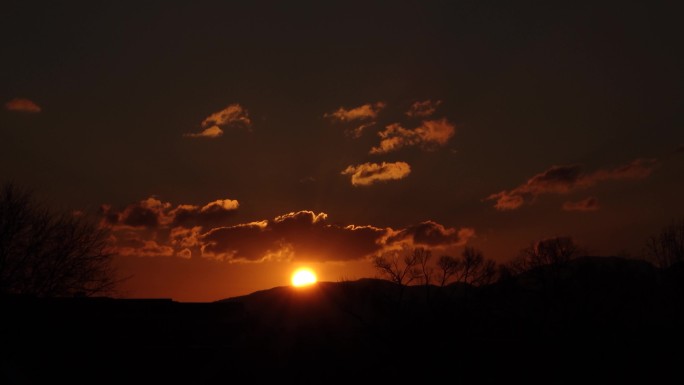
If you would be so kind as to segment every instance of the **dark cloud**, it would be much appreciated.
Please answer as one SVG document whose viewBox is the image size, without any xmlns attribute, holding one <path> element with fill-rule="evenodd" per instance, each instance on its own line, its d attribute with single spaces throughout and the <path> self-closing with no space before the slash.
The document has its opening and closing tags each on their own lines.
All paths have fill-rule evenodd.
<svg viewBox="0 0 684 385">
<path fill-rule="evenodd" d="M 112 231 L 112 252 L 121 255 L 151 257 L 155 256 L 189 258 L 194 256 L 230 262 L 257 262 L 273 260 L 341 261 L 362 259 L 387 251 L 416 246 L 433 247 L 461 246 L 474 235 L 474 230 L 467 228 L 448 228 L 436 222 L 428 221 L 403 229 L 381 228 L 369 225 L 344 225 L 329 222 L 327 214 L 310 211 L 291 212 L 271 219 L 226 226 L 223 220 L 238 208 L 238 202 L 228 199 L 211 202 L 202 207 L 191 205 L 179 205 L 175 207 L 156 198 L 148 198 L 117 211 L 108 206 L 103 206 L 102 223 Z"/>
<path fill-rule="evenodd" d="M 238 260 L 251 261 L 303 259 L 327 261 L 360 259 L 378 252 L 382 247 L 380 241 L 386 230 L 370 226 L 342 226 L 328 223 L 326 213 L 316 214 L 310 211 L 301 211 L 287 214 L 268 220 L 213 229 L 202 236 L 202 255 L 208 258 L 230 261 Z"/>
<path fill-rule="evenodd" d="M 589 197 L 579 201 L 567 201 L 563 203 L 562 209 L 566 211 L 582 211 L 580 212 L 595 211 L 600 208 L 599 203 L 597 198 L 593 197 Z"/>
<path fill-rule="evenodd" d="M 359 260 L 391 250 L 403 249 L 407 247 L 420 246 L 433 248 L 463 246 L 475 233 L 471 228 L 448 228 L 431 220 L 403 229 L 380 228 L 372 226 L 344 225 L 330 224 L 325 213 L 316 214 L 310 211 L 301 211 L 279 216 L 274 219 L 214 229 L 201 236 L 203 257 L 227 261 L 306 260 L 329 261 Z"/>
<path fill-rule="evenodd" d="M 190 227 L 199 226 L 207 228 L 223 224 L 234 214 L 239 207 L 239 201 L 227 199 L 225 200 L 219 200 L 209 203 L 201 208 L 191 205 L 181 205 L 169 213 L 173 218 L 172 225 L 179 226 Z"/>
<path fill-rule="evenodd" d="M 239 207 L 238 201 L 227 199 L 213 201 L 201 207 L 194 205 L 182 204 L 175 207 L 169 202 L 165 202 L 153 197 L 137 202 L 118 211 L 109 205 L 102 205 L 101 212 L 101 225 L 110 229 L 112 234 L 113 252 L 121 255 L 162 256 L 174 255 L 185 249 L 184 256 L 194 248 L 198 250 L 199 244 L 197 240 L 201 229 L 210 229 L 217 226 L 225 225 L 227 221 Z"/>
<path fill-rule="evenodd" d="M 102 205 L 102 211 L 103 221 L 107 224 L 149 228 L 182 226 L 183 227 L 192 227 L 196 226 L 209 227 L 224 224 L 226 219 L 230 218 L 240 206 L 238 200 L 225 199 L 213 201 L 201 207 L 196 205 L 182 204 L 175 207 L 169 202 L 163 202 L 153 196 L 139 202 L 126 206 L 123 210 L 117 211 L 109 205 Z"/>
<path fill-rule="evenodd" d="M 42 111 L 41 107 L 31 100 L 24 98 L 15 98 L 5 103 L 5 109 L 9 111 L 29 113 L 38 113 Z"/>
<path fill-rule="evenodd" d="M 462 246 L 466 244 L 470 238 L 475 237 L 475 231 L 471 228 L 460 228 L 462 229 L 448 228 L 433 221 L 426 221 L 395 232 L 387 238 L 387 244 L 391 244 L 403 242 L 407 242 L 412 246 L 441 247 Z"/>
<path fill-rule="evenodd" d="M 629 163 L 612 169 L 600 169 L 592 173 L 583 173 L 580 165 L 553 166 L 547 170 L 530 178 L 527 182 L 511 190 L 504 190 L 498 193 L 492 194 L 484 199 L 496 201 L 495 208 L 499 210 L 513 210 L 519 208 L 525 203 L 533 202 L 536 197 L 543 194 L 565 194 L 575 190 L 590 187 L 600 182 L 612 180 L 642 179 L 650 175 L 657 163 L 654 159 L 637 159 Z"/>
</svg>

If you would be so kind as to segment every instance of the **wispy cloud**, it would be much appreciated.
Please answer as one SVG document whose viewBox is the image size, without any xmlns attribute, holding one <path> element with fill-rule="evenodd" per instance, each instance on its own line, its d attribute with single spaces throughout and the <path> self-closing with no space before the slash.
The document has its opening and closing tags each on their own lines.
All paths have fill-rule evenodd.
<svg viewBox="0 0 684 385">
<path fill-rule="evenodd" d="M 352 129 L 348 130 L 347 132 L 351 137 L 356 138 L 360 138 L 362 135 L 364 130 L 368 129 L 369 128 L 375 126 L 376 122 L 372 121 L 374 122 L 364 123 L 360 124 Z"/>
<path fill-rule="evenodd" d="M 437 120 L 428 120 L 424 121 L 417 127 L 413 129 L 407 129 L 396 123 L 389 125 L 382 131 L 378 133 L 381 139 L 380 144 L 370 150 L 370 154 L 385 154 L 409 146 L 420 146 L 421 148 L 430 150 L 440 146 L 444 146 L 455 133 L 455 126 L 445 118 Z"/>
<path fill-rule="evenodd" d="M 31 100 L 24 98 L 15 98 L 5 103 L 5 109 L 9 111 L 29 113 L 38 113 L 42 110 L 40 106 Z"/>
<path fill-rule="evenodd" d="M 582 167 L 578 165 L 553 166 L 547 170 L 534 176 L 521 185 L 509 190 L 505 190 L 488 196 L 485 200 L 495 200 L 495 208 L 499 210 L 516 210 L 524 204 L 533 202 L 536 197 L 545 194 L 566 194 L 572 191 L 590 187 L 600 182 L 611 180 L 641 179 L 650 175 L 657 162 L 653 159 L 637 159 L 629 163 L 612 169 L 602 169 L 589 173 L 582 172 Z"/>
<path fill-rule="evenodd" d="M 443 102 L 440 100 L 433 101 L 431 100 L 426 100 L 424 101 L 418 101 L 412 104 L 408 111 L 405 113 L 409 117 L 418 117 L 423 118 L 428 117 L 434 114 L 439 106 Z"/>
<path fill-rule="evenodd" d="M 217 138 L 223 135 L 223 131 L 220 127 L 216 126 L 212 126 L 210 127 L 205 129 L 198 133 L 187 133 L 182 136 L 193 138 Z"/>
<path fill-rule="evenodd" d="M 383 102 L 377 102 L 375 103 L 370 103 L 348 109 L 341 107 L 333 112 L 324 114 L 324 117 L 334 120 L 342 122 L 355 121 L 359 121 L 375 119 L 380 111 L 387 105 Z"/>
<path fill-rule="evenodd" d="M 579 201 L 567 201 L 563 203 L 562 209 L 566 211 L 578 211 L 582 212 L 593 211 L 599 210 L 600 206 L 597 198 L 593 197 L 589 197 Z"/>
<path fill-rule="evenodd" d="M 404 229 L 389 231 L 385 243 L 389 245 L 408 242 L 408 247 L 414 247 L 418 246 L 427 247 L 445 247 L 462 246 L 475 236 L 475 230 L 469 227 L 457 229 L 455 228 L 448 228 L 443 225 L 433 221 L 426 221 L 416 225 L 410 226 Z"/>
<path fill-rule="evenodd" d="M 248 127 L 251 125 L 251 121 L 248 115 L 248 111 L 239 104 L 235 103 L 230 105 L 223 109 L 210 115 L 202 123 L 202 127 L 207 127 L 215 125 L 218 126 L 225 126 L 237 123 Z"/>
<path fill-rule="evenodd" d="M 407 177 L 411 171 L 409 164 L 402 162 L 385 162 L 381 163 L 364 163 L 359 165 L 349 166 L 340 173 L 343 175 L 350 175 L 352 185 L 357 186 L 368 186 L 381 181 L 398 180 Z"/>
<path fill-rule="evenodd" d="M 230 105 L 223 109 L 210 115 L 202 121 L 201 126 L 204 129 L 198 133 L 187 133 L 182 136 L 193 138 L 217 138 L 223 135 L 224 131 L 221 127 L 232 127 L 234 126 L 251 127 L 251 121 L 248 114 L 248 111 L 239 104 L 235 103 Z"/>
</svg>

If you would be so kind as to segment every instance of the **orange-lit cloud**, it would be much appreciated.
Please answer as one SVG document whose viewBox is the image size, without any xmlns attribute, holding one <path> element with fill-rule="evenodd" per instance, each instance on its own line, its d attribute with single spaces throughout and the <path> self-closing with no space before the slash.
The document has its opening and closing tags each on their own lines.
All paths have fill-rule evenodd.
<svg viewBox="0 0 684 385">
<path fill-rule="evenodd" d="M 579 201 L 567 201 L 563 203 L 562 209 L 566 211 L 582 211 L 580 212 L 594 211 L 599 210 L 600 206 L 597 198 L 593 197 L 589 197 Z"/>
<path fill-rule="evenodd" d="M 356 260 L 371 257 L 388 251 L 417 246 L 432 248 L 456 247 L 465 245 L 468 240 L 474 236 L 474 230 L 470 228 L 455 229 L 446 227 L 433 221 L 428 221 L 403 229 L 380 228 L 367 225 L 342 225 L 329 223 L 326 213 L 316 213 L 309 211 L 301 211 L 287 214 L 271 220 L 260 221 L 213 229 L 202 235 L 202 257 L 231 262 L 243 261 L 256 262 L 272 260 L 300 260 L 335 261 Z"/>
<path fill-rule="evenodd" d="M 239 104 L 235 103 L 230 105 L 223 109 L 210 115 L 202 123 L 202 127 L 217 126 L 225 126 L 237 123 L 246 126 L 251 126 L 251 121 L 248 115 L 248 111 Z"/>
<path fill-rule="evenodd" d="M 202 121 L 201 126 L 204 129 L 198 133 L 188 133 L 184 134 L 185 137 L 196 138 L 217 138 L 223 135 L 224 131 L 221 127 L 241 126 L 246 127 L 251 127 L 251 120 L 246 109 L 239 104 L 235 103 L 230 105 L 223 109 L 210 115 Z"/>
<path fill-rule="evenodd" d="M 120 210 L 116 210 L 108 205 L 103 205 L 101 209 L 103 218 L 107 225 L 112 226 L 142 227 L 153 228 L 163 226 L 180 226 L 189 227 L 200 226 L 205 227 L 219 225 L 232 215 L 239 207 L 238 200 L 225 199 L 213 201 L 201 207 L 196 205 L 181 204 L 174 207 L 170 202 L 164 202 L 154 197 L 150 197 L 137 203 L 131 204 Z"/>
<path fill-rule="evenodd" d="M 376 163 L 365 163 L 353 166 L 349 166 L 340 173 L 343 175 L 350 175 L 352 185 L 357 186 L 368 186 L 377 182 L 402 179 L 408 176 L 411 170 L 409 165 L 404 162 L 384 162 L 380 164 Z"/>
<path fill-rule="evenodd" d="M 192 253 L 193 248 L 199 251 L 199 236 L 202 229 L 208 229 L 218 226 L 225 225 L 239 207 L 239 201 L 228 199 L 214 201 L 202 206 L 183 204 L 174 207 L 171 203 L 162 201 L 153 197 L 137 202 L 118 210 L 106 204 L 101 207 L 102 225 L 111 230 L 112 238 L 113 252 L 122 255 L 161 256 L 168 256 L 172 255 L 187 256 L 186 249 Z"/>
<path fill-rule="evenodd" d="M 15 98 L 5 103 L 5 109 L 9 111 L 21 112 L 28 113 L 38 113 L 42 111 L 41 107 L 31 100 L 24 98 Z"/>
<path fill-rule="evenodd" d="M 377 122 L 373 121 L 372 122 L 360 124 L 352 129 L 347 131 L 348 135 L 352 136 L 354 138 L 358 138 L 362 136 L 364 130 L 368 128 L 373 127 L 376 123 Z"/>
<path fill-rule="evenodd" d="M 600 182 L 611 180 L 642 179 L 650 175 L 656 164 L 655 159 L 637 159 L 627 164 L 611 169 L 600 169 L 591 173 L 583 173 L 581 167 L 577 165 L 553 166 L 547 170 L 534 176 L 523 184 L 511 190 L 504 190 L 498 193 L 492 194 L 484 199 L 496 201 L 495 208 L 499 210 L 515 210 L 524 204 L 533 202 L 536 197 L 543 194 L 566 194 L 572 191 L 590 187 Z"/>
<path fill-rule="evenodd" d="M 455 133 L 455 126 L 446 119 L 444 118 L 437 120 L 427 120 L 422 122 L 421 125 L 413 129 L 407 129 L 396 123 L 386 126 L 386 128 L 378 133 L 381 139 L 380 144 L 370 150 L 370 154 L 385 154 L 409 146 L 420 146 L 421 148 L 430 150 L 440 146 L 444 146 Z"/>
<path fill-rule="evenodd" d="M 439 105 L 443 102 L 440 100 L 433 101 L 431 100 L 426 100 L 424 101 L 418 101 L 412 104 L 408 111 L 405 113 L 409 117 L 422 117 L 420 118 L 428 117 L 434 114 Z"/>
<path fill-rule="evenodd" d="M 382 228 L 370 225 L 347 225 L 329 222 L 327 213 L 308 211 L 291 212 L 270 219 L 236 224 L 218 224 L 205 221 L 200 225 L 179 223 L 178 216 L 180 212 L 203 212 L 197 205 L 173 205 L 151 198 L 128 206 L 119 212 L 109 207 L 103 210 L 104 217 L 103 222 L 111 231 L 111 252 L 125 256 L 155 257 L 202 258 L 228 262 L 301 261 L 343 261 L 364 259 L 393 250 L 401 250 L 408 247 L 446 248 L 463 246 L 475 234 L 472 228 L 451 228 L 430 220 L 402 229 Z M 228 210 L 238 207 L 233 200 L 222 200 L 203 206 Z"/>
<path fill-rule="evenodd" d="M 359 259 L 373 254 L 381 249 L 380 241 L 386 230 L 370 226 L 344 226 L 328 223 L 326 214 L 309 211 L 301 211 L 287 214 L 268 220 L 212 229 L 202 236 L 202 255 L 207 258 L 228 261 L 260 261 L 278 259 L 297 259 L 326 261 Z"/>
<path fill-rule="evenodd" d="M 158 244 L 155 240 L 152 240 L 127 239 L 119 242 L 119 244 L 114 251 L 116 254 L 124 256 L 149 257 L 170 257 L 175 255 L 173 247 Z"/>
<path fill-rule="evenodd" d="M 341 107 L 337 110 L 333 112 L 324 114 L 324 117 L 341 122 L 345 122 L 357 120 L 366 120 L 375 119 L 380 111 L 387 105 L 383 102 L 377 102 L 375 103 L 369 103 L 354 108 L 348 109 Z"/>
<path fill-rule="evenodd" d="M 182 136 L 193 138 L 217 138 L 223 135 L 223 131 L 220 127 L 216 126 L 212 126 L 210 127 L 205 129 L 198 133 L 187 133 Z"/>
</svg>

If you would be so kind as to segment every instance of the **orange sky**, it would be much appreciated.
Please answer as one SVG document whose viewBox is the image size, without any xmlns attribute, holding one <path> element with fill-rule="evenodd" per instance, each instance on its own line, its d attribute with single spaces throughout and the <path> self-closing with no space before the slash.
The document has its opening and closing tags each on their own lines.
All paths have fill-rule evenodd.
<svg viewBox="0 0 684 385">
<path fill-rule="evenodd" d="M 679 49 L 684 26 L 677 11 L 657 2 L 611 4 L 574 2 L 399 1 L 378 3 L 330 0 L 307 4 L 274 1 L 181 3 L 153 0 L 143 2 L 9 2 L 0 13 L 3 56 L 0 66 L 0 179 L 31 189 L 47 206 L 85 213 L 112 231 L 112 251 L 123 277 L 122 292 L 131 297 L 167 297 L 187 301 L 215 300 L 288 283 L 293 268 L 309 262 L 323 281 L 374 276 L 369 257 L 416 246 L 431 248 L 434 255 L 459 255 L 467 244 L 481 249 L 486 257 L 504 263 L 533 241 L 556 236 L 571 236 L 592 255 L 641 254 L 646 238 L 684 213 L 684 111 L 684 50 Z"/>
</svg>

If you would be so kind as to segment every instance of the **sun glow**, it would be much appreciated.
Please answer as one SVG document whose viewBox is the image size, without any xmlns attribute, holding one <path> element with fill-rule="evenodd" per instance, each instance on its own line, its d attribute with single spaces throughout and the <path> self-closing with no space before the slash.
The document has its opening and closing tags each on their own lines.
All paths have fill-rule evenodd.
<svg viewBox="0 0 684 385">
<path fill-rule="evenodd" d="M 316 283 L 317 279 L 315 273 L 311 269 L 305 268 L 301 268 L 297 270 L 292 274 L 291 281 L 293 286 L 298 287 L 307 286 Z"/>
</svg>

